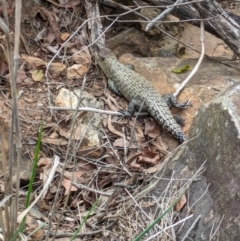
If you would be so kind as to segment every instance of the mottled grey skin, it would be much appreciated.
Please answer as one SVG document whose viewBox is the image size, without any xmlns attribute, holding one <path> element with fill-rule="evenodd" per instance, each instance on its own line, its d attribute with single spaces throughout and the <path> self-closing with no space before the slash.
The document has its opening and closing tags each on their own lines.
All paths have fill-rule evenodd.
<svg viewBox="0 0 240 241">
<path fill-rule="evenodd" d="M 127 67 L 119 62 L 114 53 L 107 48 L 102 45 L 97 44 L 94 49 L 94 53 L 97 63 L 104 73 L 108 79 L 111 79 L 115 84 L 117 88 L 125 98 L 129 101 L 136 100 L 144 102 L 144 106 L 146 106 L 146 109 L 155 120 L 165 129 L 170 133 L 181 143 L 185 141 L 186 137 L 182 131 L 180 127 L 176 122 L 165 100 L 157 90 L 142 76 Z"/>
</svg>

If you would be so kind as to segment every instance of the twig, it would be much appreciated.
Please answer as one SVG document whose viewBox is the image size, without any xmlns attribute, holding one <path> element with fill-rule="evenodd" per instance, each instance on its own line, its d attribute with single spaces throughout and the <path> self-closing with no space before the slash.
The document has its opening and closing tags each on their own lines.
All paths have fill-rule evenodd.
<svg viewBox="0 0 240 241">
<path fill-rule="evenodd" d="M 197 63 L 194 68 L 189 75 L 182 83 L 179 87 L 175 92 L 173 95 L 174 97 L 178 96 L 178 95 L 184 87 L 197 71 L 200 65 L 201 64 L 204 57 L 205 52 L 204 37 L 204 22 L 202 19 L 201 24 L 200 36 L 201 48 L 202 46 L 201 50 L 201 54 L 199 59 Z"/>
<path fill-rule="evenodd" d="M 181 241 L 185 241 L 192 230 L 194 229 L 201 217 L 201 216 L 200 214 L 192 224 L 190 228 L 188 230 L 185 235 L 181 240 Z"/>
<path fill-rule="evenodd" d="M 157 22 L 158 21 L 159 21 L 164 18 L 167 14 L 171 13 L 176 7 L 177 4 L 178 6 L 178 4 L 183 2 L 185 0 L 177 0 L 174 4 L 173 6 L 169 7 L 167 5 L 167 9 L 163 11 L 160 15 L 155 18 L 149 23 L 146 25 L 146 29 L 145 30 L 147 31 L 154 26 Z"/>
<path fill-rule="evenodd" d="M 177 222 L 172 225 L 167 227 L 168 228 L 163 229 L 163 231 L 165 231 L 169 229 L 174 227 L 175 226 L 179 225 L 179 224 L 184 222 L 189 219 L 193 216 L 193 214 Z M 161 230 L 160 232 L 158 232 L 152 236 L 145 240 L 145 241 L 149 241 L 155 237 L 159 236 L 162 232 Z"/>
<path fill-rule="evenodd" d="M 112 115 L 123 116 L 125 115 L 120 112 L 114 111 L 103 110 L 89 107 L 81 107 L 77 108 L 77 111 L 82 111 L 98 113 L 103 114 Z M 61 107 L 51 106 L 46 107 L 49 109 L 63 111 L 76 111 L 76 109 L 76 108 L 66 107 Z M 132 116 L 143 116 L 150 115 L 146 112 L 142 112 L 140 113 L 136 113 Z"/>
<path fill-rule="evenodd" d="M 219 224 L 216 229 L 215 231 L 211 236 L 212 230 L 211 231 L 209 240 L 211 240 L 215 235 L 217 231 L 218 231 L 221 224 L 225 216 L 224 214 L 222 218 L 219 223 Z"/>
<path fill-rule="evenodd" d="M 17 161 L 17 165 L 16 169 L 17 171 L 16 192 L 16 211 L 18 210 L 19 200 L 20 177 L 21 155 L 22 144 L 21 139 L 20 128 L 18 111 L 17 102 L 17 86 L 16 88 L 17 73 L 19 61 L 19 50 L 20 40 L 21 20 L 21 16 L 22 0 L 18 0 L 16 3 L 15 10 L 15 31 L 14 52 L 14 56 L 13 60 L 14 66 L 14 78 L 13 82 L 11 86 L 12 102 L 12 106 L 13 110 L 12 113 L 14 116 L 15 125 L 16 137 L 16 141 Z"/>
<path fill-rule="evenodd" d="M 101 233 L 112 228 L 117 222 L 117 219 L 113 219 L 111 223 L 107 226 L 105 228 L 90 232 L 79 234 L 76 235 L 76 238 L 79 238 L 83 237 L 96 235 Z M 71 237 L 75 234 L 73 233 L 67 233 L 57 234 L 55 235 L 54 233 L 50 233 L 50 237 L 54 237 L 53 236 L 57 238 Z"/>
<path fill-rule="evenodd" d="M 73 185 L 74 186 L 78 188 L 79 188 L 92 192 L 105 196 L 110 197 L 112 194 L 100 191 L 84 185 L 79 183 L 77 183 L 73 181 L 72 183 Z"/>
</svg>

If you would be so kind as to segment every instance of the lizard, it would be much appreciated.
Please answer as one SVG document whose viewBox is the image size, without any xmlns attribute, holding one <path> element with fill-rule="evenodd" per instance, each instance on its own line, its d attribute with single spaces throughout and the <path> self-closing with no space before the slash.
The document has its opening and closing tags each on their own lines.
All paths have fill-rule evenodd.
<svg viewBox="0 0 240 241">
<path fill-rule="evenodd" d="M 135 107 L 140 105 L 144 102 L 143 109 L 147 111 L 157 122 L 159 124 L 177 139 L 179 143 L 183 143 L 187 139 L 177 122 L 174 118 L 170 110 L 167 102 L 163 96 L 159 93 L 149 81 L 139 74 L 130 68 L 120 63 L 117 58 L 115 54 L 109 49 L 102 44 L 96 42 L 93 48 L 93 52 L 95 60 L 105 75 L 109 80 L 110 85 L 113 92 L 119 94 L 119 91 L 122 96 L 130 102 L 128 110 L 130 111 L 124 113 L 132 116 L 136 109 Z M 179 108 L 185 108 L 187 104 L 186 103 L 180 104 L 177 103 L 173 97 L 171 104 Z"/>
</svg>

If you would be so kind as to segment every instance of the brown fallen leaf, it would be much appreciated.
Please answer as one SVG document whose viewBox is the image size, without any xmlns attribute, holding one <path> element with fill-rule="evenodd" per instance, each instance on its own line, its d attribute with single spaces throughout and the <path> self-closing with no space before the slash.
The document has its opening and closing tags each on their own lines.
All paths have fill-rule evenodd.
<svg viewBox="0 0 240 241">
<path fill-rule="evenodd" d="M 178 202 L 175 206 L 175 210 L 178 212 L 179 211 L 183 208 L 187 201 L 186 199 L 186 195 L 184 194 L 183 194 Z"/>
<path fill-rule="evenodd" d="M 52 159 L 50 158 L 43 157 L 45 158 L 40 158 L 37 164 L 39 168 L 40 167 L 43 167 L 51 164 L 52 163 Z"/>
<path fill-rule="evenodd" d="M 50 144 L 60 146 L 64 146 L 68 144 L 68 140 L 67 140 L 64 138 L 57 138 L 53 139 L 49 138 L 43 138 L 42 141 L 42 143 L 46 144 Z"/>
<path fill-rule="evenodd" d="M 106 102 L 108 105 L 110 109 L 110 110 L 114 111 L 118 111 L 119 109 L 119 107 L 115 98 L 113 98 L 109 93 L 108 95 L 107 102 Z"/>
<path fill-rule="evenodd" d="M 44 8 L 41 8 L 41 9 L 40 13 L 43 18 L 44 14 L 47 19 L 56 38 L 59 43 L 61 41 L 59 41 L 60 39 L 60 32 L 59 25 L 58 25 L 56 20 L 57 18 L 55 13 Z"/>
<path fill-rule="evenodd" d="M 141 153 L 132 153 L 130 154 L 126 163 L 127 165 L 131 165 L 131 163 L 137 160 L 137 158 L 143 153 L 139 152 Z"/>
<path fill-rule="evenodd" d="M 0 64 L 0 75 L 2 76 L 6 73 L 8 69 L 8 65 L 7 62 L 3 61 L 1 61 Z"/>
<path fill-rule="evenodd" d="M 148 121 L 145 122 L 145 135 L 147 135 L 152 138 L 155 138 L 159 136 L 161 132 L 160 131 L 160 127 L 158 123 L 153 119 L 149 118 Z"/>
<path fill-rule="evenodd" d="M 75 186 L 71 185 L 71 180 L 68 179 L 63 177 L 62 186 L 64 186 L 65 190 L 64 196 L 65 195 L 66 195 L 70 192 L 78 190 L 77 189 Z"/>
<path fill-rule="evenodd" d="M 69 37 L 71 35 L 67 32 L 63 32 L 65 33 L 61 33 L 61 37 L 60 37 L 62 41 L 66 41 Z"/>
<path fill-rule="evenodd" d="M 18 69 L 17 72 L 17 83 L 23 83 L 24 79 L 28 78 L 27 77 L 27 76 L 24 70 L 20 69 Z M 10 74 L 8 74 L 4 76 L 9 82 L 10 79 Z"/>
<path fill-rule="evenodd" d="M 108 129 L 113 133 L 121 137 L 123 137 L 123 134 L 115 129 L 116 128 L 112 125 L 111 121 L 111 117 L 110 114 L 107 118 L 108 122 Z"/>
<path fill-rule="evenodd" d="M 160 159 L 160 158 L 159 154 L 153 152 L 149 150 L 144 150 L 139 157 L 139 161 L 140 163 L 144 163 L 154 165 L 158 163 Z"/>
<path fill-rule="evenodd" d="M 140 165 L 136 162 L 136 158 L 130 165 L 131 168 L 133 169 L 137 169 L 137 170 L 141 169 L 141 165 Z"/>
</svg>

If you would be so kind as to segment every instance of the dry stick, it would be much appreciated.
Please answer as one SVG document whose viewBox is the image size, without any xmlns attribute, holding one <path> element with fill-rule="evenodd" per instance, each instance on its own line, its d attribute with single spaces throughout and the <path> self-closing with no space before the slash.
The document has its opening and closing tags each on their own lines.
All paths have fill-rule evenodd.
<svg viewBox="0 0 240 241">
<path fill-rule="evenodd" d="M 181 91 L 184 87 L 197 71 L 200 65 L 201 64 L 204 57 L 205 52 L 204 37 L 204 22 L 202 19 L 201 24 L 200 29 L 201 27 L 200 34 L 201 50 L 201 54 L 199 59 L 197 63 L 194 68 L 189 75 L 182 83 L 179 87 L 175 92 L 175 93 L 172 95 L 176 97 Z"/>
<path fill-rule="evenodd" d="M 13 83 L 11 87 L 13 89 L 12 92 L 12 97 L 14 109 L 14 119 L 15 123 L 16 139 L 17 159 L 17 171 L 16 192 L 16 214 L 17 214 L 19 202 L 19 197 L 20 179 L 20 175 L 21 155 L 22 144 L 21 139 L 20 128 L 18 112 L 17 101 L 17 90 L 16 85 L 17 73 L 19 61 L 19 48 L 20 40 L 21 20 L 21 16 L 22 0 L 18 0 L 17 2 L 16 0 L 15 13 L 15 35 L 14 40 L 15 38 L 14 45 L 14 79 Z"/>
<path fill-rule="evenodd" d="M 159 21 L 165 17 L 167 15 L 173 11 L 178 4 L 183 2 L 185 0 L 177 0 L 174 4 L 172 8 L 172 6 L 170 7 L 166 6 L 168 7 L 166 7 L 167 9 L 163 11 L 160 15 L 155 18 L 149 23 L 146 25 L 146 29 L 144 30 L 148 31 L 151 28 Z"/>
<path fill-rule="evenodd" d="M 7 56 L 9 68 L 10 76 L 11 89 L 12 105 L 12 109 L 11 113 L 12 113 L 10 130 L 10 134 L 9 141 L 11 145 L 9 146 L 12 146 L 13 140 L 13 136 L 14 122 L 15 124 L 16 131 L 18 136 L 17 137 L 17 145 L 19 145 L 19 125 L 17 115 L 17 100 L 16 81 L 17 67 L 19 66 L 16 66 L 18 61 L 16 61 L 15 56 L 16 49 L 15 48 L 14 54 L 14 58 L 15 66 L 13 63 L 11 43 L 11 39 L 10 32 L 8 17 L 6 5 L 6 0 L 2 1 L 3 9 L 3 13 L 6 24 L 4 23 L 2 19 L 0 19 L 0 25 L 6 36 L 7 44 Z M 10 214 L 11 222 L 10 229 L 8 233 L 11 237 L 11 234 L 15 231 L 16 227 L 17 208 L 12 205 L 16 205 L 16 201 L 14 204 L 12 197 L 10 200 Z M 13 147 L 9 149 L 9 173 L 12 178 L 13 172 Z M 17 42 L 17 38 L 19 37 L 20 26 L 19 29 L 16 29 L 16 35 L 15 42 L 17 50 L 18 51 L 19 38 Z M 10 179 L 10 193 L 13 194 L 13 184 L 11 179 L 11 177 Z M 16 10 L 17 12 L 17 8 L 21 10 L 21 1 L 20 1 L 16 3 Z M 19 146 L 17 146 L 17 161 L 18 163 L 20 158 L 19 155 Z M 18 20 L 20 24 L 19 14 L 17 17 L 16 15 L 16 21 Z M 21 144 L 21 139 L 20 142 Z M 18 184 L 19 186 L 19 181 Z"/>
<path fill-rule="evenodd" d="M 3 200 L 0 201 L 0 227 L 2 228 L 1 233 L 3 234 L 4 240 L 7 240 L 7 235 L 6 230 L 7 232 L 9 225 L 8 227 L 8 222 L 4 221 L 7 220 L 7 217 L 3 217 L 4 212 L 3 211 L 3 204 L 5 207 L 6 208 L 9 198 L 10 200 L 11 195 L 7 195 L 9 196 L 5 196 Z M 7 230 L 6 228 L 7 226 Z"/>
<path fill-rule="evenodd" d="M 193 214 L 177 222 L 170 226 L 165 228 L 166 229 L 162 229 L 165 231 L 184 222 L 189 219 L 193 216 Z M 161 231 L 157 233 L 145 240 L 145 241 L 149 241 L 153 238 L 158 236 L 158 238 L 161 233 Z"/>
<path fill-rule="evenodd" d="M 0 134 L 0 146 L 1 144 L 0 150 L 2 162 L 2 171 L 4 179 L 5 194 L 7 194 L 7 184 L 10 177 L 9 176 L 6 169 L 7 167 L 7 161 L 5 152 L 4 148 L 4 144 L 1 132 Z M 9 220 L 9 213 L 7 212 L 8 208 L 7 203 L 6 204 L 3 213 L 2 206 L 2 202 L 0 202 L 0 227 L 2 227 L 2 231 L 4 238 L 4 240 L 7 240 L 7 236 L 6 231 L 9 230 L 9 222 L 6 221 Z M 3 215 L 5 212 L 5 216 L 3 219 Z M 4 218 L 4 222 L 3 220 Z"/>
<path fill-rule="evenodd" d="M 182 239 L 181 241 L 185 241 L 192 230 L 194 229 L 201 217 L 201 216 L 200 214 L 192 224 L 190 228 L 188 230 L 185 235 Z"/>
<path fill-rule="evenodd" d="M 153 218 L 148 215 L 142 208 L 138 203 L 137 201 L 131 194 L 127 189 L 128 188 L 124 188 L 125 191 L 133 201 L 136 205 L 141 211 L 142 215 L 143 214 L 152 222 L 154 221 Z M 167 236 L 171 238 L 170 235 L 163 230 L 162 227 L 159 226 L 159 224 L 154 225 L 157 227 L 167 235 Z"/>
<path fill-rule="evenodd" d="M 77 110 L 78 111 L 82 111 L 98 113 L 103 114 L 112 115 L 123 116 L 125 115 L 120 112 L 116 111 L 112 111 L 104 110 L 88 107 L 79 107 Z M 49 109 L 63 111 L 76 111 L 76 109 L 77 108 L 65 107 L 50 106 L 46 107 Z M 140 116 L 150 115 L 146 112 L 143 112 L 139 113 L 135 113 L 134 116 L 139 116 L 142 115 Z"/>
<path fill-rule="evenodd" d="M 116 218 L 115 220 L 114 218 L 111 223 L 107 226 L 102 229 L 100 229 L 95 231 L 79 234 L 76 235 L 76 238 L 80 238 L 90 236 L 96 235 L 102 233 L 106 230 L 110 230 L 117 222 Z M 50 237 L 54 237 L 53 236 L 57 238 L 71 237 L 76 233 L 62 233 L 61 235 L 61 233 L 54 235 L 56 234 L 50 233 Z"/>
<path fill-rule="evenodd" d="M 105 196 L 109 197 L 113 194 L 109 193 L 103 192 L 92 188 L 88 186 L 86 186 L 80 183 L 78 183 L 74 181 L 72 182 L 73 186 L 74 186 L 78 188 L 80 188 L 86 190 L 90 192 L 92 192 Z"/>
<path fill-rule="evenodd" d="M 10 35 L 8 26 L 9 26 L 8 18 L 7 14 L 6 1 L 2 1 L 3 7 L 3 13 L 5 21 L 5 23 L 0 17 L 0 26 L 3 31 L 4 32 L 6 37 L 7 51 L 4 51 L 5 54 L 8 61 L 9 70 L 10 76 L 10 80 L 13 81 L 13 64 L 11 52 L 12 52 Z M 9 151 L 9 165 L 8 163 L 9 169 L 8 182 L 8 186 L 4 187 L 6 188 L 6 193 L 13 195 L 13 185 L 12 181 L 13 171 L 13 146 L 11 145 L 13 142 L 13 124 L 14 126 L 13 119 L 13 115 L 11 118 L 10 128 L 9 139 L 9 146 L 10 146 Z M 13 200 L 12 195 L 8 203 L 6 203 L 5 208 L 5 212 L 6 218 L 9 217 L 6 220 L 7 227 L 6 234 L 8 238 L 9 239 L 13 233 L 14 232 L 13 225 L 15 219 L 12 208 L 8 209 L 13 206 Z"/>
<path fill-rule="evenodd" d="M 218 225 L 216 229 L 213 234 L 211 234 L 213 229 L 212 229 L 211 230 L 210 236 L 209 240 L 211 240 L 215 235 L 217 231 L 218 231 L 221 224 L 225 216 L 224 214 Z M 212 228 L 213 228 L 214 227 L 214 223 L 213 226 Z"/>
</svg>

